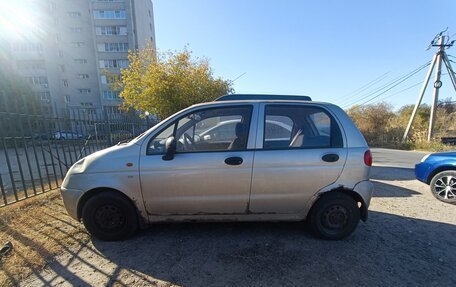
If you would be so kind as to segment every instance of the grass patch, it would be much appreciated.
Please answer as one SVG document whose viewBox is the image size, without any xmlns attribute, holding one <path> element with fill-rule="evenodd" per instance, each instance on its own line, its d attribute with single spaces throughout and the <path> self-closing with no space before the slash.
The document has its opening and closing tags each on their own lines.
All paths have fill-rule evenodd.
<svg viewBox="0 0 456 287">
<path fill-rule="evenodd" d="M 12 242 L 13 248 L 7 255 L 0 259 L 0 286 L 16 285 L 32 273 L 38 273 L 58 254 L 72 246 L 78 246 L 86 244 L 90 238 L 81 223 L 77 222 L 68 215 L 65 209 L 59 192 L 55 190 L 42 195 L 1 208 L 0 209 L 0 247 L 8 241 Z"/>
</svg>

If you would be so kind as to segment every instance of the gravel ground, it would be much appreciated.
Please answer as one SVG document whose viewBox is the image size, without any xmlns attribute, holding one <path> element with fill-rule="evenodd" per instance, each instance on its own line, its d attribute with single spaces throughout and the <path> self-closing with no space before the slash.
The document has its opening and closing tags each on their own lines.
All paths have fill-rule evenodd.
<svg viewBox="0 0 456 287">
<path fill-rule="evenodd" d="M 316 239 L 306 231 L 301 223 L 252 223 L 178 224 L 156 225 L 125 242 L 102 242 L 94 240 L 87 246 L 76 247 L 56 258 L 43 272 L 34 274 L 20 285 L 27 286 L 104 286 L 175 286 L 366 286 L 456 286 L 456 226 L 456 206 L 442 203 L 433 198 L 427 186 L 415 180 L 412 169 L 378 166 L 373 169 L 372 178 L 376 186 L 376 194 L 371 203 L 369 219 L 366 223 L 361 222 L 354 234 L 345 240 L 335 242 Z"/>
</svg>

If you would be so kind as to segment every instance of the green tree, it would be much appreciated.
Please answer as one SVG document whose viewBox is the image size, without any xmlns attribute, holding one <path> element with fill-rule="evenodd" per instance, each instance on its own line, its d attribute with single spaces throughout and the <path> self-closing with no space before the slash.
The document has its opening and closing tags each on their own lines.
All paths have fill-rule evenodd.
<svg viewBox="0 0 456 287">
<path fill-rule="evenodd" d="M 212 70 L 207 59 L 193 58 L 191 52 L 185 49 L 183 51 L 174 53 L 170 52 L 157 55 L 151 46 L 147 46 L 144 50 L 136 51 L 130 51 L 129 58 L 130 64 L 128 68 L 122 70 L 120 80 L 113 79 L 113 89 L 121 91 L 120 96 L 123 100 L 123 107 L 126 109 L 133 109 L 157 115 L 160 118 L 164 118 L 182 109 L 194 104 L 207 101 L 211 101 L 223 95 L 233 92 L 231 81 L 215 78 Z"/>
</svg>

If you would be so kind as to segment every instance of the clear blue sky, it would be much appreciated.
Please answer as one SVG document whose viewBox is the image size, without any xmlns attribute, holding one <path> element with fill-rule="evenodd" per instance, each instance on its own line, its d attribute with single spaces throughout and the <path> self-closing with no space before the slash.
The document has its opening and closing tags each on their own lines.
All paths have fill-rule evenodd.
<svg viewBox="0 0 456 287">
<path fill-rule="evenodd" d="M 309 95 L 317 100 L 334 102 L 343 106 L 373 92 L 389 82 L 406 74 L 430 60 L 435 52 L 435 48 L 425 51 L 429 43 L 436 34 L 447 27 L 450 35 L 456 34 L 456 0 L 430 1 L 419 0 L 345 1 L 328 0 L 310 1 L 233 0 L 228 1 L 214 0 L 153 0 L 154 8 L 157 49 L 162 50 L 181 50 L 186 44 L 195 55 L 209 58 L 215 75 L 227 79 L 233 79 L 243 73 L 247 73 L 233 83 L 236 93 L 268 93 Z M 416 101 L 421 84 L 401 93 L 396 93 L 423 80 L 426 74 L 427 68 L 373 101 L 373 103 L 382 98 L 396 107 Z M 444 75 L 440 98 L 456 97 L 448 77 Z M 378 83 L 358 94 L 353 92 L 380 77 Z M 425 97 L 425 102 L 430 102 L 433 91 L 429 88 Z M 456 45 L 447 52 L 456 56 Z"/>
</svg>

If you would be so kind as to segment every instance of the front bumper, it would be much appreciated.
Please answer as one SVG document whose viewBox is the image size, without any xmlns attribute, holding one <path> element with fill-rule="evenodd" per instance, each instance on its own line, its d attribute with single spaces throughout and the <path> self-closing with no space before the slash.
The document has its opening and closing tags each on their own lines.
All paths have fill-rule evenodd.
<svg viewBox="0 0 456 287">
<path fill-rule="evenodd" d="M 429 172 L 431 165 L 426 162 L 422 162 L 415 165 L 415 178 L 424 183 L 429 184 L 428 180 Z"/>
<path fill-rule="evenodd" d="M 74 189 L 68 189 L 62 186 L 60 189 L 64 204 L 67 211 L 70 216 L 75 219 L 79 221 L 78 214 L 78 203 L 84 192 L 80 190 Z"/>
</svg>

